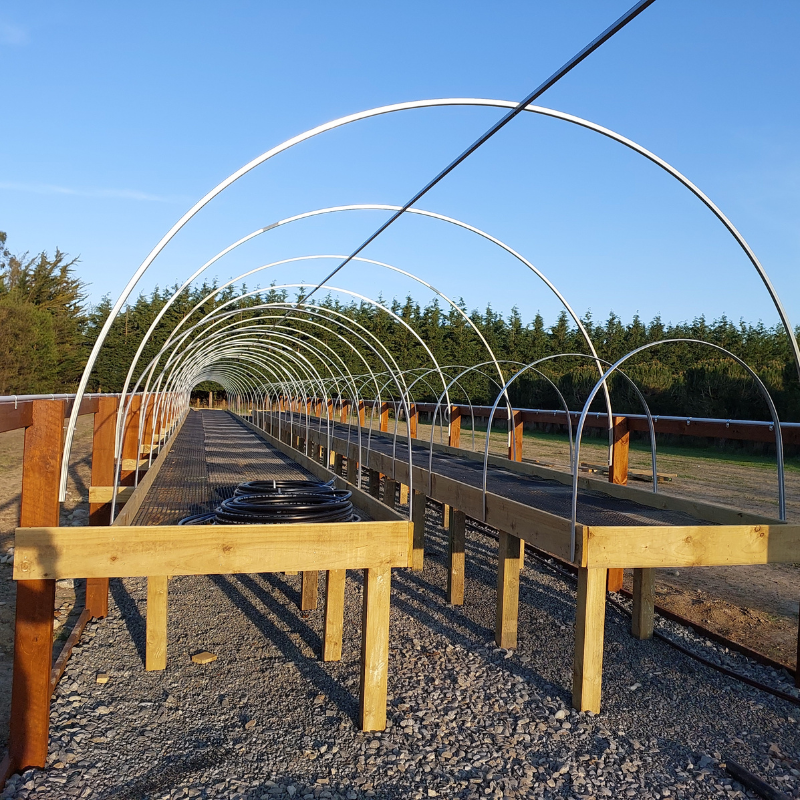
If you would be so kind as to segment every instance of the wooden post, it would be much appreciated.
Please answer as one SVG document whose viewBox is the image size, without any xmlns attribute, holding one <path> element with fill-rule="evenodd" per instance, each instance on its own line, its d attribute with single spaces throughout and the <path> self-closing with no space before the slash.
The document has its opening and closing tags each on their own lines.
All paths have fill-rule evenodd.
<svg viewBox="0 0 800 800">
<path fill-rule="evenodd" d="M 451 513 L 451 509 L 448 504 L 442 503 L 442 526 L 445 530 L 449 530 L 450 525 Z"/>
<path fill-rule="evenodd" d="M 612 463 L 609 469 L 609 482 L 621 485 L 626 485 L 628 481 L 629 435 L 628 419 L 623 416 L 613 416 L 613 434 Z M 623 585 L 624 569 L 608 569 L 608 592 L 619 592 Z"/>
<path fill-rule="evenodd" d="M 10 724 L 8 746 L 8 774 L 32 767 L 44 768 L 47 756 L 51 695 L 50 682 L 55 594 L 55 579 L 18 581 L 16 585 L 16 612 Z M 65 402 L 61 400 L 35 400 L 32 406 L 32 424 L 25 430 L 20 518 L 20 527 L 58 527 L 60 507 L 58 497 L 65 411 Z"/>
<path fill-rule="evenodd" d="M 129 411 L 125 422 L 122 446 L 122 459 L 133 460 L 137 466 L 140 457 L 139 448 L 139 427 L 140 423 L 141 395 L 131 396 Z M 134 485 L 136 470 L 121 469 L 120 476 L 120 485 Z"/>
<path fill-rule="evenodd" d="M 368 490 L 370 495 L 377 498 L 379 497 L 380 481 L 380 473 L 376 470 L 369 469 L 369 483 Z"/>
<path fill-rule="evenodd" d="M 345 569 L 327 570 L 327 585 L 325 607 L 323 653 L 323 661 L 341 661 L 343 627 L 344 603 L 346 573 Z"/>
<path fill-rule="evenodd" d="M 633 597 L 632 634 L 637 638 L 643 640 L 652 638 L 654 626 L 655 570 L 651 568 L 635 568 L 633 572 Z"/>
<path fill-rule="evenodd" d="M 418 415 L 417 411 L 416 404 L 409 404 L 409 417 L 408 421 L 410 428 L 410 434 L 411 438 L 417 438 L 418 422 Z"/>
<path fill-rule="evenodd" d="M 361 676 L 360 689 L 360 726 L 363 731 L 383 731 L 386 726 L 386 708 L 387 696 L 391 570 L 387 567 L 364 569 Z"/>
<path fill-rule="evenodd" d="M 522 462 L 523 458 L 523 427 L 522 412 L 514 409 L 512 417 L 509 421 L 509 439 L 508 444 L 509 460 L 518 462 Z"/>
<path fill-rule="evenodd" d="M 517 642 L 519 594 L 520 548 L 521 540 L 517 537 L 499 530 L 498 567 L 496 616 L 495 641 L 499 647 L 507 649 L 516 648 Z"/>
<path fill-rule="evenodd" d="M 798 636 L 797 653 L 795 675 L 795 686 L 800 687 L 800 625 L 798 631 Z"/>
<path fill-rule="evenodd" d="M 91 486 L 112 486 L 114 478 L 114 443 L 116 416 L 119 401 L 117 397 L 101 397 L 98 401 L 98 409 L 94 416 L 94 425 L 91 470 Z M 108 613 L 108 596 L 109 578 L 89 578 L 86 583 L 86 607 L 94 618 L 105 618 Z M 111 503 L 90 503 L 89 524 L 93 526 L 111 525 Z"/>
<path fill-rule="evenodd" d="M 408 485 L 401 483 L 400 486 L 400 497 L 399 504 L 402 506 L 408 504 L 409 493 L 409 489 Z"/>
<path fill-rule="evenodd" d="M 341 404 L 341 410 L 340 421 L 342 425 L 348 424 L 349 420 L 350 412 L 350 400 L 343 400 Z"/>
<path fill-rule="evenodd" d="M 147 576 L 146 635 L 146 671 L 153 671 L 166 669 L 167 651 L 167 619 L 168 597 L 168 576 Z"/>
<path fill-rule="evenodd" d="M 460 444 L 461 418 L 461 410 L 456 406 L 451 406 L 451 411 L 448 442 L 450 447 L 458 448 Z"/>
<path fill-rule="evenodd" d="M 343 455 L 340 453 L 334 453 L 334 473 L 339 476 L 343 476 Z"/>
<path fill-rule="evenodd" d="M 389 428 L 389 417 L 390 403 L 385 402 L 381 404 L 380 411 L 379 430 L 382 432 L 388 432 Z"/>
<path fill-rule="evenodd" d="M 394 479 L 386 478 L 384 484 L 384 498 L 383 503 L 393 509 L 394 509 L 396 504 L 396 495 L 397 483 Z"/>
<path fill-rule="evenodd" d="M 318 595 L 318 571 L 303 571 L 301 578 L 301 611 L 308 611 L 317 609 Z"/>
<path fill-rule="evenodd" d="M 465 559 L 465 537 L 466 515 L 461 511 L 454 508 L 451 520 L 449 539 L 449 566 L 447 588 L 447 602 L 453 605 L 464 605 Z"/>
<path fill-rule="evenodd" d="M 422 571 L 424 567 L 425 531 L 425 514 L 427 498 L 426 494 L 415 490 L 413 498 L 412 520 L 413 526 L 412 552 L 410 561 L 412 571 Z"/>
<path fill-rule="evenodd" d="M 146 410 L 144 416 L 144 428 L 142 436 L 142 446 L 141 451 L 149 454 L 151 445 L 153 438 L 153 419 L 156 397 L 152 393 L 148 399 Z"/>
<path fill-rule="evenodd" d="M 363 400 L 358 400 L 358 410 L 359 424 L 362 428 L 366 426 L 366 419 L 365 404 Z"/>
<path fill-rule="evenodd" d="M 209 391 L 208 405 L 209 409 L 213 409 L 213 391 Z"/>
<path fill-rule="evenodd" d="M 575 650 L 573 668 L 573 684 L 572 703 L 574 708 L 580 711 L 591 711 L 599 714 L 601 697 L 607 570 L 602 568 L 579 568 L 575 633 Z"/>
</svg>

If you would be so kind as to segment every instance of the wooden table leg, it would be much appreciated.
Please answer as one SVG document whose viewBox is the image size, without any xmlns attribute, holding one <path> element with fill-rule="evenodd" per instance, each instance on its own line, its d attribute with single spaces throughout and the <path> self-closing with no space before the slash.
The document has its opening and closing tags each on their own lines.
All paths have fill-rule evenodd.
<svg viewBox="0 0 800 800">
<path fill-rule="evenodd" d="M 411 568 L 414 572 L 423 570 L 424 566 L 425 532 L 425 514 L 427 498 L 425 493 L 414 491 L 412 515 L 413 529 Z"/>
<path fill-rule="evenodd" d="M 325 608 L 323 654 L 323 661 L 341 661 L 343 626 L 346 573 L 345 569 L 327 570 L 327 584 Z"/>
<path fill-rule="evenodd" d="M 800 688 L 800 624 L 799 622 L 798 630 L 797 649 L 797 653 L 795 675 L 795 685 Z"/>
<path fill-rule="evenodd" d="M 384 485 L 384 495 L 383 502 L 390 508 L 394 509 L 396 505 L 396 497 L 397 483 L 394 479 L 386 478 Z"/>
<path fill-rule="evenodd" d="M 318 593 L 318 571 L 303 571 L 301 579 L 301 611 L 308 611 L 317 609 Z"/>
<path fill-rule="evenodd" d="M 655 589 L 654 584 L 655 570 L 651 568 L 645 569 L 635 568 L 633 572 L 633 597 L 632 634 L 637 638 L 643 640 L 652 638 L 654 626 L 654 609 Z"/>
<path fill-rule="evenodd" d="M 91 473 L 91 485 L 96 486 L 113 486 L 115 462 L 114 456 L 116 415 L 119 401 L 118 397 L 101 397 L 98 401 L 98 409 L 95 413 L 94 422 Z M 94 618 L 105 618 L 108 614 L 109 578 L 89 578 L 86 582 L 86 594 L 85 605 Z M 89 524 L 94 526 L 111 525 L 111 503 L 91 503 L 89 509 Z"/>
<path fill-rule="evenodd" d="M 629 451 L 629 443 L 630 437 L 628 421 L 625 416 L 613 416 L 612 446 L 612 462 L 609 469 L 609 482 L 620 485 L 627 485 L 628 481 Z M 613 568 L 608 570 L 607 587 L 608 591 L 617 593 L 623 588 L 624 570 L 620 568 Z"/>
<path fill-rule="evenodd" d="M 387 699 L 391 569 L 387 567 L 364 569 L 361 678 L 360 689 L 360 728 L 365 731 L 383 731 L 386 726 L 386 705 Z"/>
<path fill-rule="evenodd" d="M 167 576 L 148 576 L 147 582 L 146 633 L 146 670 L 151 671 L 166 669 L 167 651 L 167 630 L 168 580 Z"/>
<path fill-rule="evenodd" d="M 30 767 L 45 767 L 49 738 L 50 678 L 52 662 L 55 580 L 17 581 L 11 708 L 8 745 L 8 773 L 20 771 Z M 58 526 L 60 507 L 58 496 L 65 404 L 63 400 L 38 400 L 33 402 L 31 425 L 25 429 L 20 517 L 20 527 Z"/>
<path fill-rule="evenodd" d="M 521 545 L 521 539 L 503 531 L 499 531 L 497 595 L 495 640 L 498 646 L 507 649 L 517 648 L 517 641 L 519 596 L 519 577 Z"/>
<path fill-rule="evenodd" d="M 579 568 L 575 633 L 575 650 L 573 668 L 573 682 L 572 705 L 578 710 L 599 713 L 601 698 L 606 596 L 607 570 L 602 568 Z"/>
<path fill-rule="evenodd" d="M 379 497 L 380 481 L 380 471 L 369 469 L 369 481 L 368 490 L 370 495 L 377 498 Z"/>
<path fill-rule="evenodd" d="M 15 772 L 31 767 L 45 767 L 49 737 L 50 683 L 50 668 L 52 661 L 53 624 L 55 597 L 55 580 L 17 581 L 14 661 L 9 743 L 9 755 Z"/>
<path fill-rule="evenodd" d="M 465 537 L 466 515 L 461 511 L 454 508 L 452 516 L 449 537 L 449 564 L 447 588 L 447 602 L 453 605 L 464 605 L 465 557 Z"/>
</svg>

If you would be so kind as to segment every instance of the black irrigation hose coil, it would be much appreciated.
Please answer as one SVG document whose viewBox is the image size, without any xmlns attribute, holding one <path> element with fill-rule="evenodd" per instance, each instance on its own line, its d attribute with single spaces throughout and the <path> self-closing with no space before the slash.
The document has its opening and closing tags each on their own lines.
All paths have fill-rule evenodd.
<svg viewBox="0 0 800 800">
<path fill-rule="evenodd" d="M 332 482 L 326 483 L 298 480 L 266 480 L 242 483 L 237 486 L 233 497 L 225 500 L 213 511 L 188 516 L 179 521 L 180 525 L 322 523 L 356 521 L 360 519 L 354 512 L 350 491 L 333 488 Z"/>
<path fill-rule="evenodd" d="M 332 481 L 325 483 L 308 480 L 262 480 L 242 483 L 238 485 L 234 493 L 235 497 L 246 495 L 266 495 L 275 494 L 280 495 L 311 494 L 328 495 L 335 491 Z"/>
</svg>

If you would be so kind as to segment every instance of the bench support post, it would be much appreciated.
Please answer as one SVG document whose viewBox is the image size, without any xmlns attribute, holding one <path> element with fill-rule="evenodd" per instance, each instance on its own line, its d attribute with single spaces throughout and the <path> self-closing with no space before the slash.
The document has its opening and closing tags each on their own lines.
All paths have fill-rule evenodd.
<svg viewBox="0 0 800 800">
<path fill-rule="evenodd" d="M 50 682 L 53 645 L 53 627 L 55 596 L 55 579 L 16 581 L 16 614 L 8 761 L 2 766 L 6 775 L 32 767 L 44 768 L 48 749 L 51 689 Z M 58 498 L 65 404 L 63 400 L 36 400 L 32 407 L 32 424 L 25 430 L 20 522 L 20 527 L 59 526 L 60 505 Z"/>
<path fill-rule="evenodd" d="M 317 609 L 318 595 L 318 571 L 303 571 L 301 577 L 301 611 L 310 611 Z"/>
<path fill-rule="evenodd" d="M 654 610 L 655 588 L 654 583 L 655 571 L 651 568 L 643 569 L 635 568 L 633 572 L 633 598 L 632 631 L 633 636 L 641 640 L 652 638 L 654 626 Z"/>
<path fill-rule="evenodd" d="M 119 400 L 115 397 L 101 397 L 98 401 L 98 409 L 94 416 L 94 426 L 91 471 L 91 486 L 114 486 L 114 439 L 116 416 Z M 86 580 L 86 607 L 94 618 L 105 618 L 108 613 L 109 578 L 91 578 Z M 111 503 L 91 503 L 90 507 L 89 524 L 94 525 L 111 525 Z"/>
<path fill-rule="evenodd" d="M 630 437 L 628 421 L 625 416 L 613 416 L 612 449 L 612 462 L 609 469 L 609 483 L 621 485 L 627 485 L 628 481 L 629 455 L 629 441 Z M 608 570 L 608 591 L 616 593 L 623 588 L 624 570 L 613 568 Z"/>
<path fill-rule="evenodd" d="M 498 647 L 509 649 L 516 648 L 517 644 L 518 612 L 519 602 L 519 579 L 521 548 L 521 540 L 517 537 L 499 530 L 498 567 L 496 616 L 495 639 Z"/>
<path fill-rule="evenodd" d="M 572 705 L 577 710 L 599 713 L 601 697 L 606 596 L 607 569 L 601 568 L 582 568 L 578 568 L 578 583 L 575 634 L 575 650 L 573 666 L 573 682 Z"/>
<path fill-rule="evenodd" d="M 447 590 L 447 602 L 453 605 L 464 605 L 465 560 L 465 536 L 466 516 L 462 511 L 453 509 L 449 535 L 449 564 Z"/>
<path fill-rule="evenodd" d="M 146 663 L 145 667 L 147 671 L 158 671 L 166 668 L 167 654 L 167 618 L 168 596 L 168 576 L 147 576 L 146 639 Z"/>
<path fill-rule="evenodd" d="M 414 572 L 423 570 L 424 566 L 425 532 L 425 514 L 427 498 L 426 494 L 422 492 L 414 491 L 412 516 L 413 528 L 412 554 L 411 557 L 411 568 Z"/>
<path fill-rule="evenodd" d="M 323 652 L 323 661 L 341 661 L 343 628 L 344 606 L 346 571 L 343 569 L 327 570 L 327 580 L 325 608 Z"/>
<path fill-rule="evenodd" d="M 388 566 L 364 570 L 360 710 L 360 726 L 363 731 L 383 731 L 386 726 L 386 708 L 387 696 L 391 570 Z"/>
</svg>

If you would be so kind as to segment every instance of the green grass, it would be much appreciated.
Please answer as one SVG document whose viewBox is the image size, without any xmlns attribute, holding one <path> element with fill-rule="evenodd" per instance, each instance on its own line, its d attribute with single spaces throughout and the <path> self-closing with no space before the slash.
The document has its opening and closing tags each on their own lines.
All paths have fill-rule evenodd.
<svg viewBox="0 0 800 800">
<path fill-rule="evenodd" d="M 776 456 L 753 454 L 742 452 L 728 452 L 713 445 L 698 442 L 692 445 L 659 444 L 657 437 L 657 453 L 663 455 L 726 463 L 733 465 L 771 469 L 776 469 Z M 548 433 L 541 431 L 523 431 L 524 439 L 554 442 L 562 442 L 567 446 L 568 438 L 567 433 Z M 630 449 L 635 452 L 650 453 L 650 446 L 648 440 L 636 439 L 630 443 Z M 785 457 L 785 471 L 800 472 L 800 456 Z M 583 437 L 582 448 L 586 445 L 599 447 L 604 446 L 602 439 Z M 475 433 L 486 433 L 486 425 L 475 424 Z M 462 437 L 470 431 L 469 424 L 464 428 L 462 419 Z M 493 433 L 506 435 L 505 429 L 493 429 Z"/>
</svg>

